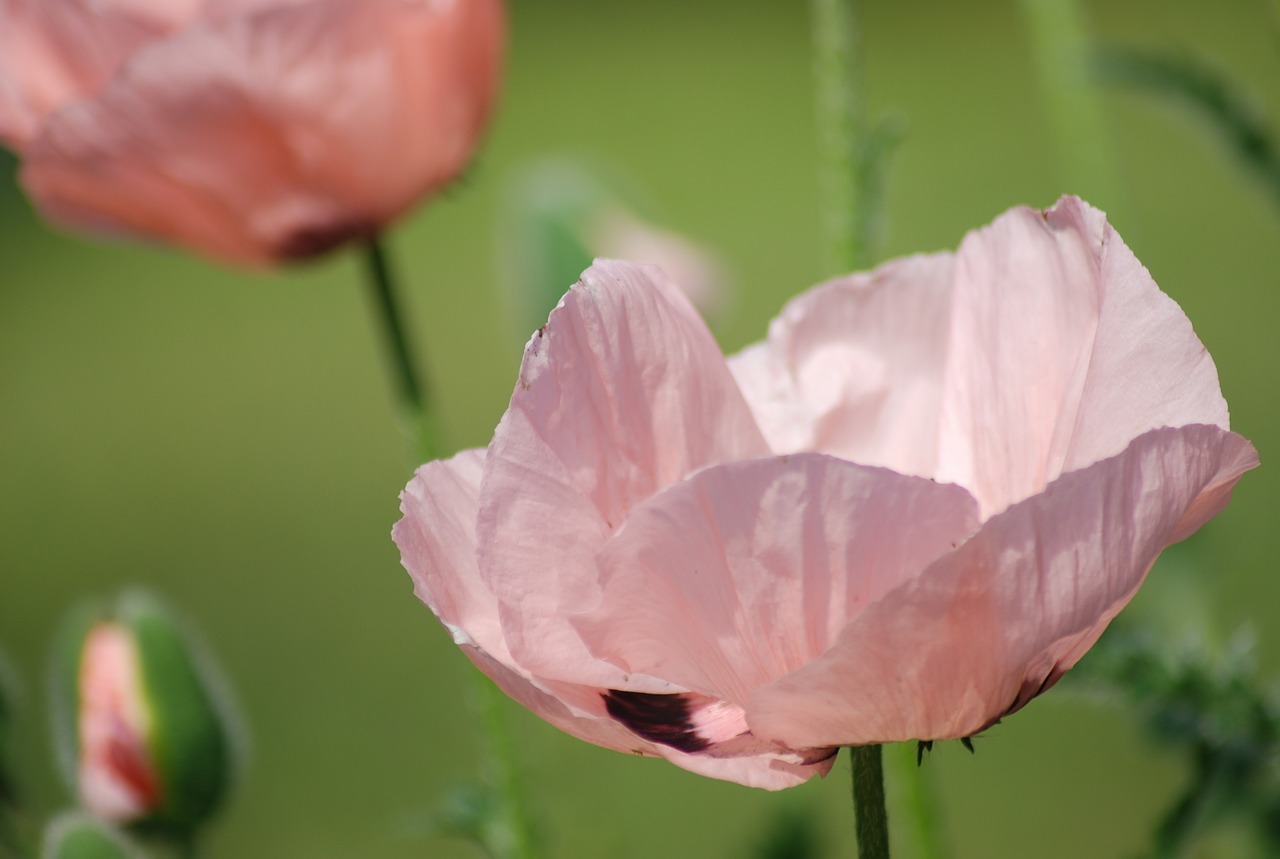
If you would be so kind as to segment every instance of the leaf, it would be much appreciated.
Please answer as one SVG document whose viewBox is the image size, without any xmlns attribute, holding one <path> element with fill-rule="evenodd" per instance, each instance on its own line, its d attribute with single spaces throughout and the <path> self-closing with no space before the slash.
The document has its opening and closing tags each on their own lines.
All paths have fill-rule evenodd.
<svg viewBox="0 0 1280 859">
<path fill-rule="evenodd" d="M 1187 53 L 1168 50 L 1146 50 L 1124 47 L 1103 47 L 1094 54 L 1092 65 L 1095 77 L 1104 84 L 1147 91 L 1185 106 L 1227 145 L 1232 154 L 1259 179 L 1271 195 L 1275 204 L 1280 207 L 1280 154 L 1273 134 L 1242 86 L 1203 60 Z"/>
</svg>

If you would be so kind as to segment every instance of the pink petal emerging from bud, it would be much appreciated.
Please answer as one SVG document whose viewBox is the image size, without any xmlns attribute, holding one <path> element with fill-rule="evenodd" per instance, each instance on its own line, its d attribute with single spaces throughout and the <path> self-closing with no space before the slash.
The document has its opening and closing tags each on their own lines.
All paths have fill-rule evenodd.
<svg viewBox="0 0 1280 859">
<path fill-rule="evenodd" d="M 418 592 L 476 664 L 517 700 L 570 734 L 610 748 L 662 757 L 695 772 L 759 787 L 782 788 L 828 770 L 838 745 L 967 737 L 1023 706 L 1077 662 L 1136 591 L 1164 546 L 1188 536 L 1223 509 L 1238 478 L 1258 462 L 1253 446 L 1230 430 L 1213 363 L 1179 308 L 1159 289 L 1098 211 L 1068 197 L 1046 212 L 1016 209 L 966 238 L 957 253 L 912 257 L 820 286 L 790 302 L 763 342 L 726 361 L 683 295 L 657 269 L 608 261 L 592 266 L 530 342 L 511 403 L 488 448 L 422 467 L 401 497 L 403 516 L 393 533 Z"/>
<path fill-rule="evenodd" d="M 159 783 L 147 746 L 151 719 L 144 697 L 137 651 L 132 637 L 124 627 L 114 623 L 101 623 L 91 629 L 85 641 L 80 667 L 79 760 L 78 784 L 82 803 L 94 815 L 110 821 L 125 822 L 143 817 L 156 807 L 160 799 Z"/>
<path fill-rule="evenodd" d="M 20 177 L 42 214 L 71 227 L 161 239 L 228 261 L 253 264 L 309 256 L 372 233 L 460 173 L 477 143 L 496 97 L 505 21 L 500 0 L 281 0 L 254 2 L 203 0 L 186 26 L 170 31 L 152 22 L 142 1 L 114 30 L 110 13 L 99 22 L 69 8 L 59 17 L 28 11 L 13 16 L 13 27 L 0 28 L 0 43 L 31 57 L 29 67 L 0 60 L 0 128 L 24 157 Z M 32 0 L 0 0 L 0 20 L 9 7 L 23 11 Z M 82 54 L 75 47 L 95 32 L 94 50 Z M 50 0 L 54 7 L 81 7 L 66 0 Z"/>
</svg>

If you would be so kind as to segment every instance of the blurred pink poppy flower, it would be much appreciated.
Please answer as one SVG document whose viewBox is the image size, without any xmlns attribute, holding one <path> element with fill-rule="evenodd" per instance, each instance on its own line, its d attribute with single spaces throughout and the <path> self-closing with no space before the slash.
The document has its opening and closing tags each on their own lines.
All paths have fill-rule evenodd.
<svg viewBox="0 0 1280 859">
<path fill-rule="evenodd" d="M 727 360 L 682 293 L 657 269 L 601 260 L 585 273 L 527 347 L 516 390 L 489 447 L 424 465 L 406 489 L 394 536 L 417 591 L 475 663 L 510 695 L 561 729 L 602 746 L 666 758 L 689 770 L 750 785 L 780 789 L 827 771 L 839 745 L 970 737 L 1026 704 L 1075 664 L 1133 595 L 1164 546 L 1186 537 L 1223 509 L 1239 476 L 1258 462 L 1250 442 L 1231 432 L 1214 365 L 1179 307 L 1163 293 L 1099 212 L 1073 197 L 1044 212 L 1018 208 L 966 237 L 957 252 L 909 257 L 816 287 L 788 304 L 764 341 Z"/>
<path fill-rule="evenodd" d="M 496 98 L 504 37 L 502 0 L 101 0 L 0 0 L 0 139 L 21 155 L 20 180 L 44 216 L 72 228 L 147 237 L 178 244 L 226 262 L 260 264 L 318 254 L 349 240 L 366 237 L 456 176 L 469 160 Z"/>
</svg>

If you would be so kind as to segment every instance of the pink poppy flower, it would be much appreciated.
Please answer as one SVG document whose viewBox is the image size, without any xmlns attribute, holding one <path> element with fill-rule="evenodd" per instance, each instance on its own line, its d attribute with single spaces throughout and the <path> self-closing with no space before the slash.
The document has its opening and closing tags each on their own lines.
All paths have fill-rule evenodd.
<svg viewBox="0 0 1280 859">
<path fill-rule="evenodd" d="M 1100 212 L 1071 197 L 1047 211 L 1017 208 L 965 238 L 957 252 L 909 257 L 816 287 L 788 304 L 764 341 L 727 360 L 681 292 L 657 269 L 601 260 L 586 272 L 528 344 L 515 392 L 489 447 L 424 465 L 406 489 L 394 535 L 417 591 L 475 663 L 517 700 L 561 729 L 604 747 L 663 757 L 695 772 L 766 788 L 786 787 L 828 770 L 839 745 L 970 737 L 1048 688 L 1083 655 L 1134 593 L 1164 546 L 1186 537 L 1223 509 L 1239 476 L 1258 462 L 1250 442 L 1231 432 L 1214 365 L 1178 306 L 1162 293 Z"/>
<path fill-rule="evenodd" d="M 0 138 L 22 156 L 20 180 L 46 218 L 72 228 L 140 236 L 175 243 L 224 261 L 258 264 L 319 254 L 349 240 L 368 236 L 461 172 L 476 144 L 496 97 L 505 27 L 500 0 L 102 0 L 0 0 Z"/>
</svg>

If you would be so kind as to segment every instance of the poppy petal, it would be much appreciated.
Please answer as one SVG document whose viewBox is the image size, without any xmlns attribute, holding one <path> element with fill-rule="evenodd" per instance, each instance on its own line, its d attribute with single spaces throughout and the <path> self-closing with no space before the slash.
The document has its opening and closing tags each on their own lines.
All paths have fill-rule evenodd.
<svg viewBox="0 0 1280 859">
<path fill-rule="evenodd" d="M 644 687 L 592 658 L 567 618 L 593 609 L 600 599 L 594 555 L 636 504 L 700 468 L 719 462 L 764 455 L 769 452 L 714 340 L 683 294 L 656 268 L 598 261 L 569 293 L 527 347 L 515 393 L 489 447 L 478 526 L 481 574 L 500 598 L 504 633 L 517 661 L 540 676 L 604 687 L 654 692 L 684 691 L 670 683 L 655 682 Z"/>
<path fill-rule="evenodd" d="M 1258 464 L 1255 450 L 1245 439 L 1214 426 L 1154 430 L 1136 439 L 1122 454 L 1060 477 L 1044 491 L 991 518 L 972 539 L 853 619 L 827 653 L 790 675 L 755 691 L 746 716 L 756 735 L 792 746 L 960 738 L 977 733 L 1049 686 L 1082 655 L 1135 592 L 1162 549 L 1173 540 L 1189 534 L 1221 508 L 1240 474 Z"/>
</svg>

